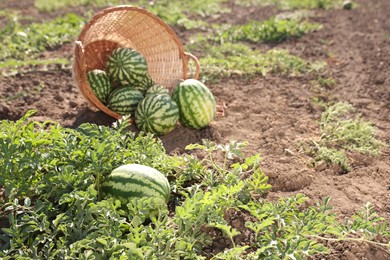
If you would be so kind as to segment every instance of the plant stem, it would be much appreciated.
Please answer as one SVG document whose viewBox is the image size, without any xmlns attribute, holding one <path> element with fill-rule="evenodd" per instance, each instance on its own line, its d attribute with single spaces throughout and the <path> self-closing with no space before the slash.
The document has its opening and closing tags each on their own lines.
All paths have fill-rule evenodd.
<svg viewBox="0 0 390 260">
<path fill-rule="evenodd" d="M 315 238 L 328 241 L 348 241 L 359 242 L 363 242 L 379 246 L 386 248 L 388 248 L 388 249 L 390 253 L 390 243 L 388 244 L 372 241 L 368 240 L 364 238 L 330 238 L 314 235 L 308 235 L 308 237 Z"/>
</svg>

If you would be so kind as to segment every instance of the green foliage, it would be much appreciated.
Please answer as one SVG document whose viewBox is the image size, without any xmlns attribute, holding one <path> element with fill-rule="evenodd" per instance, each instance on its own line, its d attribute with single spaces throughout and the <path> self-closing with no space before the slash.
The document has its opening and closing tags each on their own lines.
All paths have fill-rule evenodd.
<svg viewBox="0 0 390 260">
<path fill-rule="evenodd" d="M 325 111 L 322 113 L 320 121 L 320 130 L 321 136 L 319 141 L 313 143 L 312 147 L 310 149 L 315 161 L 323 161 L 329 164 L 335 164 L 340 166 L 343 172 L 348 172 L 352 170 L 348 163 L 347 152 L 356 152 L 364 154 L 373 155 L 378 155 L 386 145 L 375 136 L 376 128 L 369 122 L 364 120 L 361 115 L 354 112 L 355 110 L 351 104 L 339 102 L 327 107 Z"/>
<path fill-rule="evenodd" d="M 8 59 L 4 62 L 0 64 L 0 68 L 1 72 L 4 76 L 8 76 L 13 75 L 19 72 L 23 72 L 36 71 L 38 70 L 43 71 L 51 70 L 55 67 L 56 68 L 69 68 L 70 64 L 68 59 L 60 57 L 62 58 L 51 58 L 43 60 L 37 59 L 18 60 L 12 59 Z"/>
<path fill-rule="evenodd" d="M 355 213 L 350 219 L 346 221 L 344 229 L 348 232 L 362 232 L 365 239 L 371 239 L 375 237 L 379 232 L 385 236 L 390 236 L 390 226 L 383 217 L 381 217 L 375 212 L 371 203 L 366 203 L 361 210 Z"/>
<path fill-rule="evenodd" d="M 250 21 L 244 25 L 212 25 L 212 35 L 206 35 L 199 34 L 194 36 L 186 47 L 191 51 L 205 50 L 204 55 L 199 59 L 202 66 L 202 75 L 204 79 L 214 81 L 221 78 L 236 75 L 247 77 L 252 77 L 256 75 L 265 75 L 270 72 L 292 76 L 307 73 L 316 73 L 323 70 L 327 65 L 322 62 L 309 62 L 302 59 L 291 54 L 286 50 L 272 49 L 265 53 L 261 53 L 244 43 L 254 43 L 265 42 L 278 43 L 293 37 L 299 37 L 313 30 L 320 28 L 320 25 L 306 22 L 299 19 L 280 19 L 272 18 L 266 21 Z"/>
<path fill-rule="evenodd" d="M 208 25 L 204 20 L 203 22 L 204 17 L 210 16 L 222 13 L 227 13 L 231 10 L 223 6 L 220 4 L 227 2 L 226 0 L 212 0 L 192 1 L 170 0 L 148 1 L 144 0 L 139 2 L 138 5 L 143 6 L 149 11 L 155 14 L 161 18 L 168 24 L 174 26 L 182 26 L 187 29 L 192 29 L 201 27 L 205 27 Z"/>
<path fill-rule="evenodd" d="M 243 25 L 224 25 L 217 31 L 214 40 L 222 42 L 228 42 L 245 41 L 253 43 L 263 42 L 276 43 L 282 42 L 290 38 L 296 37 L 300 37 L 307 33 L 320 28 L 320 24 L 310 23 L 305 21 L 301 22 L 296 19 L 286 19 L 288 20 L 271 18 L 271 19 L 264 21 L 259 21 L 253 20 Z"/>
<path fill-rule="evenodd" d="M 34 6 L 39 10 L 47 12 L 51 12 L 62 8 L 68 7 L 72 7 L 85 5 L 89 5 L 102 6 L 110 4 L 119 4 L 125 1 L 113 0 L 64 0 L 60 1 L 40 0 L 35 0 L 34 2 Z"/>
<path fill-rule="evenodd" d="M 318 162 L 324 162 L 328 164 L 328 165 L 332 165 L 335 164 L 340 166 L 343 173 L 344 172 L 348 172 L 352 170 L 352 169 L 349 164 L 348 158 L 345 152 L 346 151 L 336 149 L 334 148 L 329 148 L 325 146 L 319 146 L 318 144 L 314 144 L 317 146 L 314 148 L 314 160 Z"/>
<path fill-rule="evenodd" d="M 74 14 L 68 14 L 63 17 L 59 17 L 49 22 L 43 23 L 34 23 L 27 25 L 22 25 L 18 20 L 18 16 L 11 13 L 7 16 L 7 22 L 5 27 L 0 30 L 0 40 L 2 44 L 0 47 L 0 61 L 2 61 L 1 69 L 7 66 L 16 66 L 24 64 L 32 64 L 34 65 L 39 63 L 48 64 L 48 61 L 41 61 L 35 60 L 38 53 L 48 49 L 52 49 L 62 44 L 70 42 L 78 35 L 84 23 L 84 19 Z M 15 61 L 21 61 L 19 63 Z"/>
<path fill-rule="evenodd" d="M 329 251 L 317 241 L 335 239 L 350 240 L 352 232 L 355 240 L 369 242 L 377 235 L 389 236 L 388 224 L 367 205 L 364 211 L 357 213 L 352 219 L 341 224 L 332 212 L 328 198 L 321 204 L 311 207 L 304 207 L 305 195 L 297 195 L 274 202 L 262 199 L 271 187 L 260 168 L 261 155 L 246 156 L 244 150 L 247 144 L 233 141 L 223 145 L 206 140 L 201 144 L 194 144 L 187 147 L 189 154 L 182 156 L 168 156 L 160 141 L 151 135 L 136 135 L 128 130 L 128 118 L 123 118 L 110 127 L 84 124 L 75 129 L 63 128 L 54 122 L 37 123 L 28 118 L 35 112 L 31 111 L 20 120 L 13 122 L 3 120 L 0 124 L 0 189 L 5 189 L 0 208 L 0 220 L 5 223 L 0 232 L 0 258 L 5 259 L 205 259 L 253 259 L 258 258 L 281 259 L 293 258 L 300 259 L 318 253 L 324 254 Z M 174 190 L 169 204 L 153 198 L 131 199 L 127 205 L 122 205 L 120 201 L 104 197 L 99 190 L 104 178 L 116 167 L 126 163 L 138 163 L 151 166 L 167 175 Z M 226 239 L 226 249 L 211 255 L 205 251 L 217 240 Z M 245 225 L 237 229 L 231 225 L 233 211 L 245 217 Z M 244 232 L 254 235 L 238 245 L 235 237 Z M 217 230 L 223 237 L 215 236 Z"/>
<path fill-rule="evenodd" d="M 277 259 L 303 259 L 303 256 L 308 256 L 317 253 L 326 253 L 329 251 L 323 245 L 311 240 L 308 236 L 318 234 L 340 234 L 340 229 L 336 223 L 335 215 L 329 212 L 330 208 L 328 199 L 316 207 L 311 207 L 298 213 L 300 207 L 307 199 L 302 193 L 289 198 L 281 199 L 276 203 L 269 203 L 265 202 L 257 203 L 250 203 L 242 207 L 251 213 L 257 220 L 253 222 L 247 222 L 246 226 L 255 232 L 255 245 L 260 245 L 256 251 L 250 254 L 251 257 Z"/>
<path fill-rule="evenodd" d="M 370 243 L 376 246 L 381 247 L 386 250 L 390 251 L 390 241 L 387 244 L 371 241 L 374 238 L 378 236 L 378 234 L 383 237 L 385 241 L 389 241 L 390 235 L 390 227 L 388 222 L 382 217 L 378 216 L 378 214 L 373 210 L 373 206 L 368 202 L 363 206 L 361 210 L 356 212 L 351 218 L 345 220 L 344 223 L 340 227 L 341 232 L 336 238 L 322 235 L 318 235 L 308 236 L 318 240 L 333 241 L 342 241 L 363 242 Z M 360 236 L 358 239 L 355 234 L 359 234 Z"/>
<path fill-rule="evenodd" d="M 202 18 L 220 13 L 225 13 L 230 11 L 229 9 L 221 6 L 221 4 L 226 2 L 226 0 L 212 0 L 192 1 L 168 0 L 150 1 L 142 0 L 130 4 L 144 8 L 163 19 L 167 24 L 175 26 L 182 26 L 187 29 L 199 28 L 207 26 L 207 23 L 200 18 Z M 101 6 L 99 7 L 128 4 L 128 2 L 121 0 L 75 0 L 54 1 L 46 0 L 35 0 L 35 6 L 40 10 L 48 12 L 66 7 L 85 6 Z"/>
<path fill-rule="evenodd" d="M 237 203 L 237 195 L 243 187 L 243 183 L 241 182 L 235 185 L 218 185 L 217 187 L 206 192 L 200 189 L 193 189 L 191 196 L 187 195 L 184 203 L 180 206 L 176 207 L 174 222 L 178 227 L 177 231 L 181 237 L 185 238 L 186 242 L 192 246 L 188 249 L 200 252 L 203 247 L 211 245 L 212 239 L 203 231 L 208 227 L 215 227 L 224 230 L 231 239 L 238 232 L 233 229 L 233 234 L 224 218 L 224 214 L 227 209 L 234 207 Z"/>
<path fill-rule="evenodd" d="M 323 87 L 327 87 L 328 88 L 332 86 L 336 83 L 334 79 L 332 78 L 319 77 L 318 80 L 319 84 Z"/>
<path fill-rule="evenodd" d="M 278 73 L 289 76 L 295 76 L 304 74 L 317 73 L 321 71 L 326 67 L 326 63 L 316 62 L 311 63 L 289 53 L 288 51 L 279 49 L 272 49 L 265 53 L 253 50 L 248 45 L 240 44 L 225 43 L 221 45 L 211 45 L 207 46 L 207 55 L 199 59 L 202 66 L 202 75 L 205 80 L 215 80 L 226 77 L 230 77 L 234 75 L 238 75 L 244 77 L 252 77 L 256 75 L 265 75 L 269 73 Z"/>
<path fill-rule="evenodd" d="M 28 117 L 34 112 L 31 112 L 17 122 L 2 121 L 0 125 L 0 169 L 1 173 L 0 186 L 6 187 L 5 194 L 11 198 L 23 196 L 38 196 L 42 199 L 57 200 L 64 194 L 76 190 L 85 190 L 90 184 L 95 184 L 98 190 L 104 177 L 110 173 L 112 169 L 127 163 L 137 163 L 150 166 L 168 173 L 175 162 L 166 155 L 162 144 L 154 139 L 152 135 L 142 135 L 135 137 L 134 133 L 123 131 L 126 125 L 126 120 L 117 124 L 115 128 L 109 128 L 85 123 L 76 129 L 68 129 L 52 122 L 39 123 L 34 121 L 28 122 Z"/>
<path fill-rule="evenodd" d="M 248 5 L 274 5 L 279 8 L 282 9 L 326 9 L 335 8 L 341 5 L 342 1 L 340 0 L 239 0 L 241 1 L 237 1 L 236 0 L 237 4 Z"/>
<path fill-rule="evenodd" d="M 375 127 L 370 123 L 364 120 L 360 114 L 353 113 L 355 109 L 350 104 L 339 102 L 329 107 L 322 115 L 320 124 L 321 138 L 328 146 L 341 148 L 346 150 L 359 152 L 361 153 L 374 155 L 379 153 L 384 146 L 384 143 L 377 139 L 375 135 Z"/>
</svg>

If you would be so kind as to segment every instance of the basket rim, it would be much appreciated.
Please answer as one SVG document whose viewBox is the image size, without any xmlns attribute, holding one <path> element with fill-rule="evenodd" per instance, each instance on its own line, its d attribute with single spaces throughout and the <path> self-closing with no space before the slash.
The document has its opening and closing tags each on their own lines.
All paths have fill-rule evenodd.
<svg viewBox="0 0 390 260">
<path fill-rule="evenodd" d="M 112 12 L 121 11 L 135 11 L 147 16 L 151 18 L 165 29 L 170 35 L 179 49 L 180 57 L 185 62 L 185 52 L 184 47 L 182 43 L 178 37 L 175 31 L 168 25 L 159 17 L 148 11 L 144 8 L 139 7 L 130 5 L 116 5 L 118 6 L 108 7 L 94 14 L 90 20 L 85 24 L 76 41 L 80 41 L 83 43 L 84 36 L 92 25 L 102 17 L 107 14 Z"/>
</svg>

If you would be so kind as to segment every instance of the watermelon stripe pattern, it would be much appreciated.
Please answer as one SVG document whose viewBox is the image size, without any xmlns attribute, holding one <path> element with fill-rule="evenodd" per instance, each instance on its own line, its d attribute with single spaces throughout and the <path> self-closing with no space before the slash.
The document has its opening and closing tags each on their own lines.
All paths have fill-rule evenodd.
<svg viewBox="0 0 390 260">
<path fill-rule="evenodd" d="M 139 176 L 133 174 L 125 175 L 119 173 L 111 175 L 110 180 L 106 184 L 106 192 L 114 193 L 118 196 L 123 197 L 142 197 L 146 196 L 155 197 L 165 197 L 166 193 L 160 185 L 152 180 L 148 179 L 139 179 Z"/>
<path fill-rule="evenodd" d="M 105 71 L 97 69 L 90 71 L 87 74 L 87 79 L 91 89 L 95 95 L 99 100 L 100 101 L 105 104 L 107 103 L 107 99 L 109 95 L 113 88 L 112 84 L 111 84 L 110 80 Z"/>
<path fill-rule="evenodd" d="M 142 100 L 139 104 L 135 113 L 135 122 L 138 128 L 143 131 L 153 133 L 157 135 L 163 135 L 168 133 L 172 131 L 176 126 L 179 119 L 179 110 L 176 103 L 171 99 L 169 95 L 149 95 Z"/>
<path fill-rule="evenodd" d="M 172 94 L 172 98 L 177 104 L 179 108 L 180 121 L 184 126 L 197 129 L 200 129 L 207 126 L 214 119 L 216 112 L 216 103 L 214 98 L 211 92 L 204 84 L 197 80 L 193 79 L 187 79 L 179 84 L 174 90 Z"/>
<path fill-rule="evenodd" d="M 155 85 L 152 86 L 148 88 L 146 92 L 145 93 L 145 97 L 151 95 L 160 94 L 164 94 L 169 95 L 169 93 L 168 89 L 160 85 L 155 84 Z"/>
<path fill-rule="evenodd" d="M 118 48 L 113 51 L 109 57 L 107 62 L 106 69 L 107 74 L 111 77 L 112 81 L 121 86 L 124 86 L 130 84 L 134 86 L 138 84 L 143 81 L 147 75 L 147 64 L 146 60 L 143 55 L 136 51 L 130 48 Z"/>
<path fill-rule="evenodd" d="M 121 115 L 124 115 L 133 114 L 137 107 L 139 102 L 143 99 L 143 94 L 139 91 L 131 87 L 121 87 L 123 88 L 118 88 L 112 91 L 109 97 L 108 98 L 108 102 L 107 107 L 111 109 L 113 111 Z"/>
<path fill-rule="evenodd" d="M 119 167 L 113 170 L 111 174 L 108 177 L 107 181 L 103 183 L 103 191 L 116 197 L 128 200 L 129 198 L 158 197 L 168 201 L 170 194 L 170 186 L 168 181 L 162 173 L 153 168 L 147 166 L 136 164 L 127 164 Z"/>
<path fill-rule="evenodd" d="M 147 75 L 142 82 L 138 82 L 140 83 L 136 85 L 135 88 L 139 90 L 143 93 L 144 93 L 151 87 L 155 85 L 155 83 L 152 78 L 148 75 Z"/>
</svg>

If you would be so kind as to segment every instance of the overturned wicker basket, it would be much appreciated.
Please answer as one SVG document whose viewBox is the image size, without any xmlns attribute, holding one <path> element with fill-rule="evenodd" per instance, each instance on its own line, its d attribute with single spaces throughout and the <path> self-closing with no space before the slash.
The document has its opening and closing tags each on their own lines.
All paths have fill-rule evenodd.
<svg viewBox="0 0 390 260">
<path fill-rule="evenodd" d="M 173 30 L 158 17 L 141 8 L 125 5 L 105 9 L 95 14 L 82 30 L 76 42 L 75 47 L 73 70 L 73 75 L 77 85 L 85 98 L 94 106 L 110 116 L 118 119 L 122 117 L 102 104 L 93 93 L 87 80 L 87 72 L 94 69 L 100 69 L 104 70 L 108 56 L 115 49 L 119 47 L 127 47 L 132 48 L 140 52 L 146 59 L 148 66 L 148 73 L 156 83 L 171 89 L 182 79 L 187 79 L 189 74 L 188 70 L 189 60 L 194 60 L 196 68 L 194 78 L 198 78 L 200 69 L 199 62 L 195 56 L 184 51 L 183 45 Z"/>
</svg>

